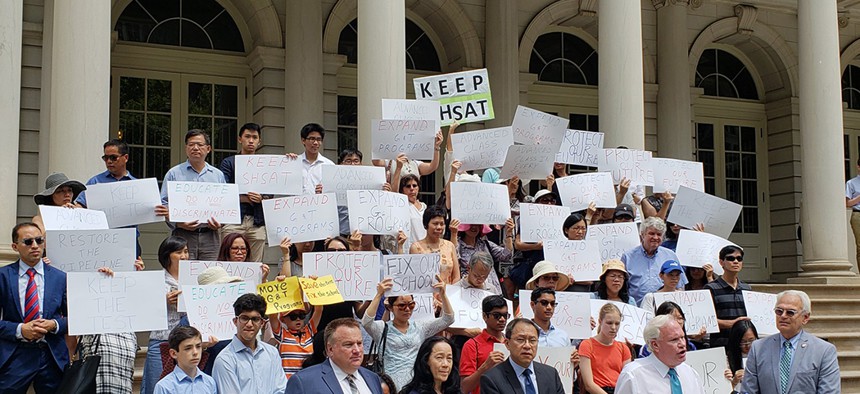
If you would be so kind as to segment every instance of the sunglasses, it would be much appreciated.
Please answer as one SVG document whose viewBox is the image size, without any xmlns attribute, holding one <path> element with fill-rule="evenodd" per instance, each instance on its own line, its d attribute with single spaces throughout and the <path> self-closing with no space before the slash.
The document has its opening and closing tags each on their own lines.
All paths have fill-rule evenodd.
<svg viewBox="0 0 860 394">
<path fill-rule="evenodd" d="M 555 307 L 559 304 L 558 303 L 554 301 L 542 300 L 538 300 L 537 303 L 539 303 L 541 306 L 546 307 L 550 305 L 554 307 Z"/>
<path fill-rule="evenodd" d="M 394 308 L 395 307 L 401 310 L 411 310 L 415 308 L 416 306 L 416 302 L 412 301 L 414 302 L 410 302 L 398 304 L 394 304 Z"/>
<path fill-rule="evenodd" d="M 496 320 L 500 320 L 504 319 L 506 320 L 510 318 L 510 313 L 491 312 L 484 314 L 489 317 L 491 317 L 490 316 Z"/>
<path fill-rule="evenodd" d="M 732 262 L 736 261 L 741 262 L 743 261 L 743 256 L 726 256 L 724 259 L 725 261 Z"/>
<path fill-rule="evenodd" d="M 559 279 L 559 275 L 546 275 L 541 277 L 539 277 L 545 280 L 556 281 L 560 280 Z"/>
<path fill-rule="evenodd" d="M 293 321 L 299 320 L 303 320 L 307 317 L 306 313 L 292 313 L 287 315 L 286 316 L 286 317 Z"/>
<path fill-rule="evenodd" d="M 790 309 L 788 310 L 781 308 L 776 308 L 775 307 L 774 312 L 777 316 L 782 316 L 784 315 L 790 318 L 792 318 L 801 313 L 800 311 Z"/>
<path fill-rule="evenodd" d="M 22 239 L 21 242 L 22 243 L 27 246 L 32 246 L 34 242 L 38 245 L 42 245 L 44 243 L 45 239 L 42 237 L 36 237 L 34 238 L 30 238 Z"/>
<path fill-rule="evenodd" d="M 115 162 L 116 161 L 121 157 L 123 156 L 121 155 L 104 155 L 100 158 L 102 158 L 102 160 L 106 162 L 111 161 Z"/>
</svg>

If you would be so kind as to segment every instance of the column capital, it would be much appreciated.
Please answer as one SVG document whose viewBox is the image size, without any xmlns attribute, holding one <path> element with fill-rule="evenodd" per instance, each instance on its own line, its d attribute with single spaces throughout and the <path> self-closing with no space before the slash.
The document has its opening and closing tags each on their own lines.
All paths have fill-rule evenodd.
<svg viewBox="0 0 860 394">
<path fill-rule="evenodd" d="M 849 14 L 846 12 L 840 12 L 838 13 L 838 17 L 837 19 L 839 28 L 845 28 L 848 26 L 850 18 Z"/>
<path fill-rule="evenodd" d="M 739 4 L 734 7 L 735 16 L 738 18 L 738 33 L 746 35 L 751 35 L 754 31 L 753 27 L 756 22 L 757 16 L 757 8 L 753 6 L 744 4 Z"/>
<path fill-rule="evenodd" d="M 666 6 L 673 6 L 673 5 L 686 7 L 691 5 L 695 8 L 698 8 L 699 5 L 701 5 L 701 0 L 652 0 L 653 7 L 657 10 Z"/>
<path fill-rule="evenodd" d="M 267 68 L 284 69 L 285 67 L 284 61 L 285 55 L 285 50 L 281 48 L 262 46 L 256 46 L 247 56 L 247 61 L 254 75 L 258 74 L 263 69 Z"/>
</svg>

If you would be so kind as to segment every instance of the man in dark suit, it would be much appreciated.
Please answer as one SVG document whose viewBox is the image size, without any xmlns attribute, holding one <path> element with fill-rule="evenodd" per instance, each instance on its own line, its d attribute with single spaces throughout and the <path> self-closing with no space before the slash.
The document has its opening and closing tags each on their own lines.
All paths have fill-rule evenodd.
<svg viewBox="0 0 860 394">
<path fill-rule="evenodd" d="M 52 393 L 56 391 L 62 378 L 64 368 L 69 362 L 68 349 L 64 340 L 67 329 L 66 273 L 42 262 L 45 239 L 39 227 L 32 223 L 22 223 L 15 226 L 12 233 L 12 249 L 18 252 L 20 257 L 18 261 L 0 269 L 0 347 L 0 393 L 25 393 L 32 382 L 36 393 Z"/>
<path fill-rule="evenodd" d="M 530 320 L 522 318 L 512 320 L 508 325 L 505 332 L 506 346 L 510 353 L 508 362 L 503 362 L 481 376 L 480 389 L 482 394 L 564 394 L 564 389 L 558 373 L 553 367 L 539 363 L 533 361 L 538 349 L 538 326 Z"/>
<path fill-rule="evenodd" d="M 380 379 L 375 373 L 361 366 L 364 354 L 361 331 L 358 322 L 351 318 L 340 318 L 332 321 L 326 326 L 324 333 L 324 340 L 328 357 L 323 363 L 301 370 L 290 378 L 287 384 L 286 393 L 291 394 L 382 394 Z"/>
</svg>

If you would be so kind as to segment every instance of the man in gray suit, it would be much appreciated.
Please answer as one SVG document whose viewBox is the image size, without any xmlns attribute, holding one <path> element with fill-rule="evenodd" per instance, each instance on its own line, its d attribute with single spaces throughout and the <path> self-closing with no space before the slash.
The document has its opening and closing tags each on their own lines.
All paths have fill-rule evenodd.
<svg viewBox="0 0 860 394">
<path fill-rule="evenodd" d="M 505 329 L 506 345 L 510 353 L 509 360 L 494 367 L 482 375 L 480 381 L 481 394 L 564 394 L 564 389 L 558 373 L 553 367 L 533 361 L 538 349 L 538 326 L 529 319 L 519 318 L 511 321 Z"/>
<path fill-rule="evenodd" d="M 811 303 L 807 293 L 800 291 L 788 290 L 778 294 L 775 310 L 777 325 L 780 334 L 755 341 L 748 355 L 743 381 L 742 392 L 753 394 L 820 393 L 837 393 L 841 391 L 839 369 L 835 346 L 805 332 L 802 328 L 809 321 L 811 314 Z"/>
</svg>

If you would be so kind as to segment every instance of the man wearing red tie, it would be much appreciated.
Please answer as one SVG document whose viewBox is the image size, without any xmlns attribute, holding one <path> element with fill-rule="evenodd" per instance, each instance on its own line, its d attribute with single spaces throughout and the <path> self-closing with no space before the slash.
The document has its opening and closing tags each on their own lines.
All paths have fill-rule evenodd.
<svg viewBox="0 0 860 394">
<path fill-rule="evenodd" d="M 12 232 L 13 248 L 20 256 L 19 260 L 10 265 L 0 268 L 0 342 L 0 393 L 25 393 L 32 383 L 37 394 L 56 392 L 69 359 L 68 350 L 64 340 L 67 330 L 66 273 L 42 262 L 45 239 L 39 227 L 32 223 L 21 223 L 14 227 Z"/>
</svg>

